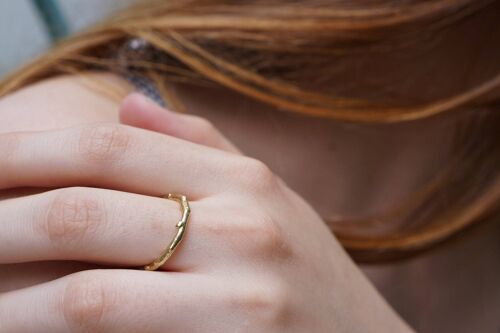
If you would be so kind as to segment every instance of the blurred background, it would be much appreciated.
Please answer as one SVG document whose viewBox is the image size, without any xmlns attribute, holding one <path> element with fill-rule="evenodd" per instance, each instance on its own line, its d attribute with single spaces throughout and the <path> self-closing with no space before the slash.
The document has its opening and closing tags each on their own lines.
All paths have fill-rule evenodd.
<svg viewBox="0 0 500 333">
<path fill-rule="evenodd" d="M 135 0 L 0 0 L 0 77 L 20 66 L 50 47 L 58 39 L 76 32 L 109 15 L 114 11 L 124 8 Z"/>
</svg>

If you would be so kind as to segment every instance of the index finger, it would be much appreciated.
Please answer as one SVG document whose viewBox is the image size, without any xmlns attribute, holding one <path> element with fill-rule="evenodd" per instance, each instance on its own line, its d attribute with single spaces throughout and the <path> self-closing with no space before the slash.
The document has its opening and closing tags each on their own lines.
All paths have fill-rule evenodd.
<svg viewBox="0 0 500 333">
<path fill-rule="evenodd" d="M 194 115 L 177 113 L 163 108 L 147 98 L 137 93 L 133 93 L 124 99 L 120 107 L 120 119 L 122 123 L 133 126 L 146 129 L 176 137 L 185 140 L 237 154 L 241 154 L 238 148 L 231 142 L 217 129 L 206 119 Z"/>
</svg>

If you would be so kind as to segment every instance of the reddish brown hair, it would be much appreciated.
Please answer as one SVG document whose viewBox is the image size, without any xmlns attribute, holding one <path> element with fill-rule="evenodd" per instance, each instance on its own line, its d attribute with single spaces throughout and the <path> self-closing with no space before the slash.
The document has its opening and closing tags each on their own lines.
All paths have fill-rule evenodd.
<svg viewBox="0 0 500 333">
<path fill-rule="evenodd" d="M 101 25 L 63 42 L 52 51 L 10 76 L 0 84 L 0 96 L 47 77 L 69 72 L 74 73 L 92 70 L 121 71 L 125 68 L 155 81 L 167 100 L 172 97 L 165 85 L 166 80 L 221 86 L 270 104 L 283 111 L 350 122 L 379 123 L 404 122 L 451 112 L 462 112 L 464 116 L 457 132 L 454 159 L 417 192 L 383 214 L 357 221 L 334 221 L 332 228 L 344 246 L 360 259 L 376 258 L 381 254 L 396 254 L 416 251 L 440 242 L 491 214 L 497 208 L 500 195 L 500 124 L 494 92 L 500 85 L 500 65 L 486 68 L 469 80 L 465 80 L 459 67 L 479 65 L 459 62 L 459 52 L 449 47 L 446 40 L 456 38 L 472 27 L 481 34 L 481 14 L 498 19 L 499 3 L 491 0 L 375 1 L 278 0 L 258 1 L 189 0 L 161 1 L 143 2 L 117 15 Z M 134 56 L 117 58 L 117 53 L 133 36 L 145 39 L 153 51 L 141 57 Z M 427 94 L 409 96 L 390 92 L 396 85 L 405 83 Z M 499 29 L 489 41 L 483 35 L 477 38 L 482 46 L 494 45 L 499 37 Z M 447 54 L 448 59 L 438 58 L 437 54 Z M 181 109 L 178 101 L 170 100 Z M 465 84 L 453 85 L 458 80 Z"/>
</svg>

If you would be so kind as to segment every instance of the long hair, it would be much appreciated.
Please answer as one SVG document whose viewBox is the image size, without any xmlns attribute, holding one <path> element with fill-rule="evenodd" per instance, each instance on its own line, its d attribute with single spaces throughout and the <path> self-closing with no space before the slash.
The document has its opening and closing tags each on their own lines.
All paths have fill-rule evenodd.
<svg viewBox="0 0 500 333">
<path fill-rule="evenodd" d="M 457 38 L 484 14 L 497 19 L 500 12 L 499 2 L 490 0 L 455 0 L 405 1 L 251 0 L 241 1 L 209 0 L 151 0 L 141 2 L 89 30 L 63 41 L 51 51 L 0 82 L 0 97 L 50 76 L 96 70 L 121 73 L 125 70 L 153 81 L 165 98 L 180 110 L 184 107 L 168 90 L 167 82 L 186 82 L 191 84 L 221 86 L 273 106 L 278 110 L 339 121 L 371 124 L 409 122 L 428 117 L 451 113 L 463 113 L 455 137 L 453 158 L 414 193 L 378 215 L 354 220 L 338 217 L 329 224 L 339 240 L 360 261 L 412 253 L 442 242 L 473 224 L 495 213 L 500 199 L 500 117 L 496 110 L 500 107 L 494 93 L 500 86 L 500 62 L 472 79 L 465 80 L 456 66 L 479 66 L 459 62 L 459 50 L 450 50 L 446 59 L 435 55 L 448 47 L 447 39 Z M 123 48 L 135 38 L 145 41 L 149 50 L 140 54 L 123 52 Z M 410 95 L 398 94 L 394 88 L 399 84 L 412 85 L 417 93 Z M 479 38 L 483 44 L 498 44 L 499 31 L 490 32 L 496 38 Z"/>
</svg>

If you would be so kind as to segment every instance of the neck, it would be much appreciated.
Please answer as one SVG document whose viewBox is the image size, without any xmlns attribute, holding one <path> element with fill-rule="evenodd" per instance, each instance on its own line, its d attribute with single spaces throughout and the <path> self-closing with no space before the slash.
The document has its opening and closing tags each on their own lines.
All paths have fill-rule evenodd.
<svg viewBox="0 0 500 333">
<path fill-rule="evenodd" d="M 223 90 L 177 86 L 177 92 L 189 112 L 209 119 L 246 154 L 259 159 L 266 163 L 293 189 L 305 198 L 326 218 L 336 217 L 355 218 L 370 216 L 395 206 L 425 183 L 447 160 L 451 152 L 454 129 L 454 121 L 441 117 L 399 124 L 377 125 L 369 124 L 365 125 L 341 123 L 329 120 L 306 117 L 281 111 Z"/>
</svg>

